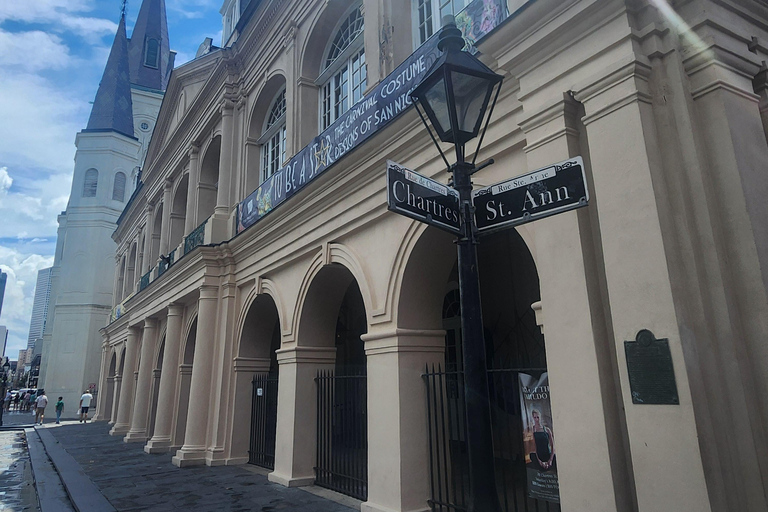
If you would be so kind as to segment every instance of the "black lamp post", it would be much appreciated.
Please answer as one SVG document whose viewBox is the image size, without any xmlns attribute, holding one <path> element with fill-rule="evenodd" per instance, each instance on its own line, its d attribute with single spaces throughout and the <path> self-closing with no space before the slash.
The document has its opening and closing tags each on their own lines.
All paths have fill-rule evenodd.
<svg viewBox="0 0 768 512">
<path fill-rule="evenodd" d="M 484 335 L 481 306 L 477 251 L 478 239 L 471 196 L 472 186 L 471 175 L 486 164 L 476 167 L 475 163 L 492 111 L 498 97 L 502 78 L 472 55 L 462 51 L 465 43 L 451 15 L 443 19 L 438 46 L 443 53 L 411 95 L 418 112 L 453 177 L 452 185 L 459 193 L 463 232 L 457 243 L 462 335 L 463 339 L 462 349 L 463 359 L 470 496 L 468 506 L 468 512 L 496 512 L 500 510 L 496 487 Z M 454 144 L 457 162 L 450 165 L 422 113 L 422 108 L 441 141 Z M 465 144 L 480 134 L 473 162 L 465 162 Z"/>
</svg>

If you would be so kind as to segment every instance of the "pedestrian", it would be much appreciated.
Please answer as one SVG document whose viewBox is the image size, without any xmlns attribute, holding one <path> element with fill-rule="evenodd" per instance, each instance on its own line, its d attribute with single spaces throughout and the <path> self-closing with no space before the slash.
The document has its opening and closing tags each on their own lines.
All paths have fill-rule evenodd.
<svg viewBox="0 0 768 512">
<path fill-rule="evenodd" d="M 25 392 L 24 393 L 21 400 L 21 409 L 19 409 L 23 412 L 27 410 L 29 403 L 29 391 Z"/>
<path fill-rule="evenodd" d="M 20 407 L 21 393 L 17 393 L 14 397 L 13 401 L 14 403 L 14 410 L 18 412 Z"/>
<path fill-rule="evenodd" d="M 7 390 L 4 400 L 3 407 L 5 411 L 9 411 L 10 409 L 10 405 L 12 397 L 10 390 Z"/>
<path fill-rule="evenodd" d="M 59 396 L 57 401 L 55 405 L 56 419 L 56 424 L 60 424 L 60 419 L 64 406 L 63 397 Z"/>
<path fill-rule="evenodd" d="M 80 422 L 87 422 L 88 416 L 88 411 L 93 397 L 89 390 L 85 390 L 80 400 Z"/>
<path fill-rule="evenodd" d="M 35 414 L 35 423 L 43 424 L 44 418 L 45 407 L 47 406 L 48 400 L 45 394 L 44 390 L 39 390 L 35 402 L 36 407 Z"/>
</svg>

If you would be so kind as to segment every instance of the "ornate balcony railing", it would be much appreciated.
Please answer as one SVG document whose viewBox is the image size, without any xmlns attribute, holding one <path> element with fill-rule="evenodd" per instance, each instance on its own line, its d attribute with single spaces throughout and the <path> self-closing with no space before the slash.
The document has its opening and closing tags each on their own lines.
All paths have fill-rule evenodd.
<svg viewBox="0 0 768 512">
<path fill-rule="evenodd" d="M 150 271 L 143 275 L 140 280 L 139 285 L 139 291 L 143 290 L 149 285 L 151 276 L 151 269 Z"/>
<path fill-rule="evenodd" d="M 185 237 L 184 246 L 184 256 L 198 246 L 203 245 L 204 243 L 205 227 L 209 219 L 207 219 Z"/>
<path fill-rule="evenodd" d="M 175 254 L 176 250 L 175 249 L 168 254 L 166 259 L 161 259 L 158 265 L 158 277 L 162 275 L 167 271 L 169 267 L 173 265 L 175 258 Z"/>
</svg>

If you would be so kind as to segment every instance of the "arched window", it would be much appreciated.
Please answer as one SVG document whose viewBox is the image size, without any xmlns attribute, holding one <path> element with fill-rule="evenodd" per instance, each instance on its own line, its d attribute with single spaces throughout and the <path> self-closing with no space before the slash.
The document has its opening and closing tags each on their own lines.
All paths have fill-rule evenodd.
<svg viewBox="0 0 768 512">
<path fill-rule="evenodd" d="M 285 89 L 282 89 L 274 99 L 270 108 L 261 139 L 262 143 L 262 182 L 271 176 L 286 161 L 286 100 Z"/>
<path fill-rule="evenodd" d="M 86 171 L 85 176 L 83 191 L 83 197 L 96 197 L 98 182 L 98 171 L 95 169 L 90 169 Z"/>
<path fill-rule="evenodd" d="M 320 131 L 325 130 L 340 116 L 354 104 L 362 98 L 367 84 L 367 71 L 365 59 L 363 35 L 364 31 L 364 22 L 361 4 L 357 4 L 339 26 L 331 42 L 319 80 L 321 93 Z"/>
<path fill-rule="evenodd" d="M 159 60 L 159 41 L 156 39 L 147 39 L 145 46 L 145 58 L 144 65 L 148 67 L 155 68 L 159 68 L 158 58 Z"/>
<path fill-rule="evenodd" d="M 123 172 L 118 172 L 115 176 L 114 184 L 113 189 L 112 199 L 118 201 L 123 202 L 125 197 L 126 176 Z"/>
<path fill-rule="evenodd" d="M 450 15 L 455 15 L 462 11 L 472 0 L 414 0 L 414 21 L 413 26 L 416 33 L 414 39 L 417 45 L 421 45 L 441 27 L 441 21 L 443 16 Z"/>
</svg>

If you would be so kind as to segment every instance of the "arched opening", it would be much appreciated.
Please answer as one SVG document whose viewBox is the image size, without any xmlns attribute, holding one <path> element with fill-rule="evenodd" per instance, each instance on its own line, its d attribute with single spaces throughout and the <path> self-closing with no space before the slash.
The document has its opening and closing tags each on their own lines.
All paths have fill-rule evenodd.
<svg viewBox="0 0 768 512">
<path fill-rule="evenodd" d="M 559 510 L 559 505 L 528 498 L 526 469 L 531 452 L 536 450 L 532 432 L 523 432 L 527 413 L 521 409 L 520 375 L 538 378 L 546 371 L 545 343 L 532 306 L 540 300 L 539 280 L 534 260 L 524 240 L 516 230 L 510 229 L 483 237 L 478 248 L 481 295 L 497 483 L 502 503 L 508 504 L 505 510 L 530 509 Z M 432 490 L 432 500 L 458 507 L 466 507 L 468 476 L 467 448 L 465 431 L 461 315 L 455 247 L 451 247 L 452 237 L 427 228 L 412 251 L 405 271 L 398 309 L 398 326 L 419 329 L 445 329 L 445 357 L 443 366 L 430 369 L 427 381 L 427 393 L 431 400 L 427 414 L 429 418 Z M 450 486 L 438 485 L 440 480 L 453 482 Z M 551 427 L 551 416 L 544 419 Z"/>
<path fill-rule="evenodd" d="M 87 170 L 84 177 L 84 181 L 82 197 L 96 197 L 97 192 L 98 188 L 98 170 L 92 168 Z"/>
<path fill-rule="evenodd" d="M 198 194 L 197 217 L 198 223 L 201 223 L 207 219 L 213 214 L 216 205 L 219 176 L 219 169 L 221 145 L 221 136 L 216 136 L 212 141 L 202 159 L 200 170 L 200 177 L 198 187 Z"/>
<path fill-rule="evenodd" d="M 128 259 L 126 263 L 126 276 L 124 286 L 123 298 L 130 295 L 134 292 L 136 279 L 135 278 L 135 268 L 137 249 L 137 244 L 134 242 L 131 246 Z"/>
<path fill-rule="evenodd" d="M 335 363 L 326 370 L 320 370 L 317 375 L 317 453 L 315 467 L 316 484 L 363 500 L 367 499 L 368 488 L 367 479 L 368 442 L 367 429 L 367 372 L 364 344 L 360 337 L 367 331 L 367 319 L 364 300 L 357 282 L 349 270 L 337 263 L 322 268 L 309 287 L 300 319 L 299 341 L 302 345 L 335 349 Z"/>
<path fill-rule="evenodd" d="M 164 204 L 159 202 L 153 213 L 153 221 L 151 229 L 150 261 L 146 263 L 150 269 L 154 267 L 159 258 L 160 252 L 160 242 L 162 227 L 162 220 Z"/>
<path fill-rule="evenodd" d="M 281 135 L 286 132 L 287 120 L 287 115 L 283 115 L 282 120 L 278 118 L 272 119 L 273 123 L 269 123 L 273 109 L 280 93 L 285 94 L 286 86 L 285 76 L 277 75 L 272 77 L 265 83 L 264 87 L 260 92 L 251 115 L 246 142 L 247 171 L 246 176 L 246 190 L 250 192 L 256 189 L 268 175 L 264 165 L 264 150 L 265 144 L 269 143 L 273 136 L 282 130 Z M 287 112 L 287 103 L 283 95 L 283 102 Z M 288 141 L 283 141 L 283 151 Z"/>
<path fill-rule="evenodd" d="M 124 345 L 120 354 L 118 371 L 115 376 L 115 380 L 113 400 L 114 405 L 110 419 L 110 424 L 114 424 L 116 421 L 119 409 L 121 405 L 119 401 L 120 394 L 122 385 L 122 381 L 124 377 L 125 362 L 126 350 Z"/>
<path fill-rule="evenodd" d="M 115 377 L 117 369 L 117 354 L 113 351 L 109 362 L 107 375 L 106 386 L 104 397 L 105 401 L 103 411 L 103 418 L 111 419 L 112 414 L 112 410 L 114 403 L 115 381 Z"/>
<path fill-rule="evenodd" d="M 122 172 L 117 172 L 115 175 L 113 188 L 112 199 L 121 202 L 125 201 L 126 175 Z"/>
<path fill-rule="evenodd" d="M 189 175 L 185 174 L 182 178 L 175 192 L 172 202 L 172 207 L 170 215 L 170 229 L 169 252 L 175 249 L 181 242 L 184 236 L 185 220 L 187 213 L 187 193 L 189 182 Z"/>
<path fill-rule="evenodd" d="M 237 356 L 234 361 L 235 381 L 235 408 L 234 406 L 232 458 L 245 459 L 250 463 L 274 470 L 276 425 L 277 421 L 278 371 L 276 352 L 280 347 L 281 337 L 280 323 L 277 308 L 271 296 L 264 294 L 258 296 L 249 307 L 243 326 Z"/>
<path fill-rule="evenodd" d="M 147 439 L 151 439 L 154 434 L 157 412 L 162 364 L 163 360 L 166 336 L 164 334 L 161 343 L 152 373 L 152 385 L 150 391 L 151 394 L 149 402 L 150 406 L 147 423 Z"/>
<path fill-rule="evenodd" d="M 125 280 L 126 266 L 126 257 L 123 255 L 120 261 L 118 269 L 118 277 L 114 301 L 115 305 L 119 304 L 122 300 L 124 295 L 123 294 Z"/>
<path fill-rule="evenodd" d="M 172 443 L 172 451 L 179 448 L 183 445 L 185 436 L 187 416 L 189 404 L 190 389 L 196 339 L 197 323 L 196 317 L 190 328 L 184 347 L 184 353 L 183 362 L 179 367 L 179 372 L 178 409 L 176 417 L 176 423 Z"/>
</svg>

